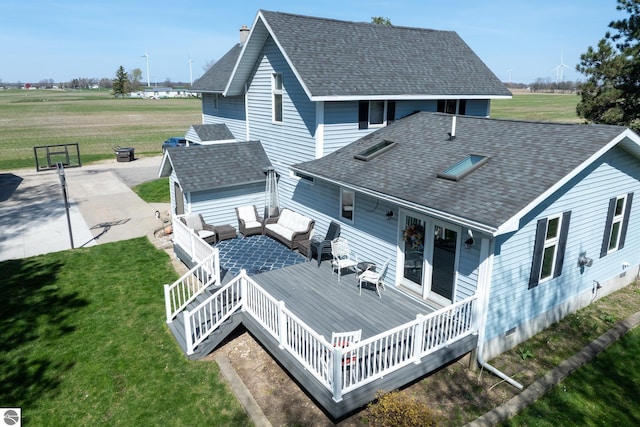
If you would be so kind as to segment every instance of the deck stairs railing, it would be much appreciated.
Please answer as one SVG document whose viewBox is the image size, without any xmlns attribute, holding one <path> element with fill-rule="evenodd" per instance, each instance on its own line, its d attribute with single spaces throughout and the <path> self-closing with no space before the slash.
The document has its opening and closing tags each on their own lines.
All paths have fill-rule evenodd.
<svg viewBox="0 0 640 427">
<path fill-rule="evenodd" d="M 208 243 L 201 238 L 190 228 L 180 220 L 185 215 L 180 215 L 176 216 L 173 216 L 172 222 L 173 232 L 173 240 L 174 244 L 178 245 L 191 257 L 191 261 L 195 264 L 199 264 L 213 252 L 214 248 Z"/>
<path fill-rule="evenodd" d="M 167 323 L 171 323 L 179 313 L 186 309 L 188 305 L 192 302 L 210 286 L 220 286 L 220 275 L 219 252 L 216 248 L 212 248 L 212 252 L 207 256 L 198 264 L 192 268 L 171 285 L 165 284 L 164 287 L 166 314 L 166 319 Z"/>
<path fill-rule="evenodd" d="M 331 393 L 335 401 L 341 401 L 344 394 L 370 383 L 413 363 L 418 365 L 423 358 L 454 342 L 477 332 L 476 317 L 477 296 L 473 296 L 429 314 L 419 315 L 412 321 L 344 348 L 334 346 L 289 310 L 283 302 L 275 299 L 242 270 L 235 278 L 194 307 L 183 311 L 184 331 L 187 355 L 191 355 L 202 342 L 235 314 L 241 312 L 243 316 L 251 316 L 278 344 L 281 349 L 287 352 L 294 358 Z"/>
</svg>

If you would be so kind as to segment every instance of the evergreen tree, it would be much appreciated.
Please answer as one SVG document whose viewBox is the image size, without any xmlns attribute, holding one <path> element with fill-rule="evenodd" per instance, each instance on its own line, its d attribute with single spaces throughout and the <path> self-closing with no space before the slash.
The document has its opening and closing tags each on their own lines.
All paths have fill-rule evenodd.
<svg viewBox="0 0 640 427">
<path fill-rule="evenodd" d="M 115 97 L 124 97 L 126 93 L 130 93 L 129 86 L 129 80 L 128 73 L 124 69 L 122 65 L 117 70 L 115 79 L 113 81 L 113 92 Z"/>
<path fill-rule="evenodd" d="M 630 127 L 638 133 L 640 129 L 640 0 L 618 0 L 617 10 L 624 11 L 630 16 L 623 19 L 611 22 L 609 26 L 615 33 L 608 31 L 598 44 L 597 48 L 589 47 L 586 53 L 581 55 L 581 60 L 576 69 L 587 76 L 588 80 L 581 86 L 581 100 L 577 107 L 578 115 L 596 123 L 621 125 Z"/>
</svg>

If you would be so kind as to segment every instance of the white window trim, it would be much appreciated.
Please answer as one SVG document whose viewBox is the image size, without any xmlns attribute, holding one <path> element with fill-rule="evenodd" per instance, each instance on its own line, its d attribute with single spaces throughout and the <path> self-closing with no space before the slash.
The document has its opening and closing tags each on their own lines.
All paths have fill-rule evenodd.
<svg viewBox="0 0 640 427">
<path fill-rule="evenodd" d="M 386 100 L 382 101 L 371 101 L 370 99 L 368 109 L 368 128 L 378 128 L 385 127 L 387 124 L 387 102 Z M 383 117 L 382 123 L 372 123 L 371 120 L 372 115 L 371 112 L 371 107 L 373 102 L 382 102 L 383 104 L 383 113 L 382 117 Z"/>
<path fill-rule="evenodd" d="M 346 188 L 340 187 L 340 196 L 339 215 L 340 219 L 346 222 L 353 223 L 355 216 L 355 191 Z M 348 217 L 343 216 L 343 196 L 346 191 L 352 194 L 351 214 L 351 218 L 346 218 Z"/>
<path fill-rule="evenodd" d="M 616 215 L 614 209 L 614 215 L 611 222 L 611 229 L 609 235 L 607 250 L 607 254 L 617 251 L 620 243 L 621 232 L 624 224 L 624 219 L 627 206 L 627 194 L 625 194 L 617 197 L 616 198 L 615 206 L 617 207 L 618 201 L 623 200 L 622 210 L 620 214 Z M 611 247 L 611 243 L 616 224 L 620 224 L 617 230 L 616 243 L 614 247 Z"/>
<path fill-rule="evenodd" d="M 540 261 L 542 263 L 540 269 L 540 275 L 538 283 L 542 283 L 554 278 L 556 266 L 556 261 L 558 254 L 558 249 L 562 227 L 562 214 L 558 215 L 555 215 L 547 218 L 546 228 L 545 233 L 545 238 L 543 248 L 543 255 Z M 551 268 L 550 272 L 548 276 L 543 278 L 544 255 L 547 249 L 553 247 L 554 247 L 553 258 L 551 262 Z M 556 218 L 558 219 L 558 224 L 556 230 L 556 236 L 549 238 L 546 237 L 548 231 L 549 223 Z"/>
<path fill-rule="evenodd" d="M 284 116 L 283 95 L 283 77 L 282 73 L 273 73 L 272 76 L 272 123 L 278 124 L 283 123 Z M 280 114 L 281 120 L 276 120 L 276 96 L 280 96 Z M 280 76 L 281 88 L 277 88 L 277 82 L 278 76 Z"/>
</svg>

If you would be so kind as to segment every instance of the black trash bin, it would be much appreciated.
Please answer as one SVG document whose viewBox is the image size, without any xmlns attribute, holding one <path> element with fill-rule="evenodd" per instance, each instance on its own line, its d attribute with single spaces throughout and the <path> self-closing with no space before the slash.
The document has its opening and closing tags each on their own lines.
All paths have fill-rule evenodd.
<svg viewBox="0 0 640 427">
<path fill-rule="evenodd" d="M 121 147 L 117 147 L 115 151 L 116 151 L 116 155 L 118 163 L 119 162 L 126 162 L 133 161 L 135 157 L 134 156 L 135 149 L 130 147 L 126 148 Z"/>
</svg>

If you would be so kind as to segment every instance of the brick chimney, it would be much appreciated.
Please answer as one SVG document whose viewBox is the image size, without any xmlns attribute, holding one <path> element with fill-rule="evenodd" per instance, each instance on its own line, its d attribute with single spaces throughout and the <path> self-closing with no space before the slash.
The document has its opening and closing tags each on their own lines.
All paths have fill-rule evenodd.
<svg viewBox="0 0 640 427">
<path fill-rule="evenodd" d="M 246 41 L 248 37 L 250 30 L 246 25 L 243 25 L 240 29 L 240 44 L 244 44 Z"/>
</svg>

